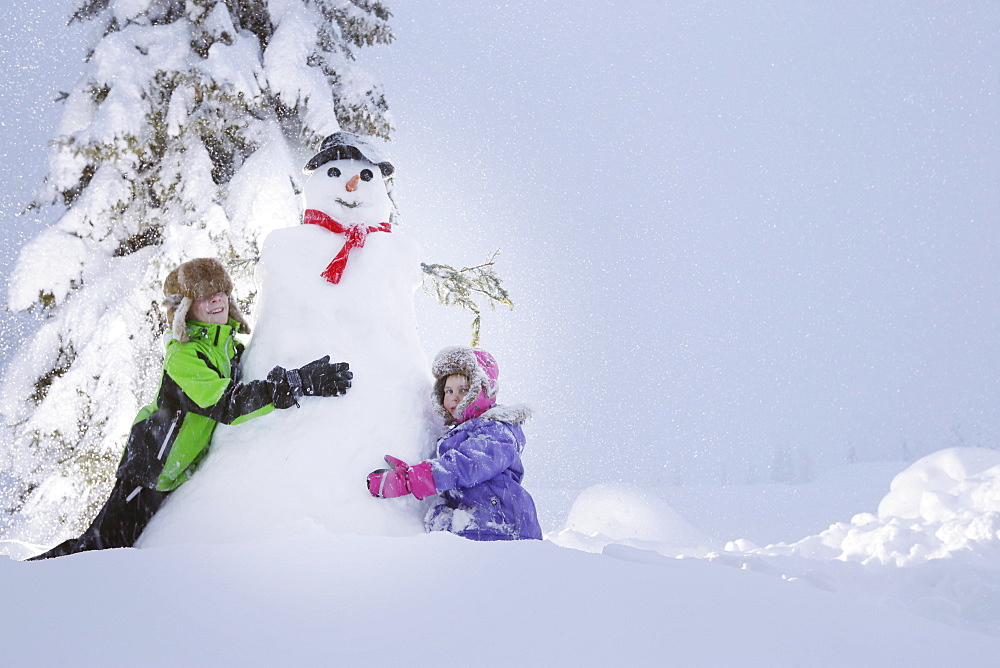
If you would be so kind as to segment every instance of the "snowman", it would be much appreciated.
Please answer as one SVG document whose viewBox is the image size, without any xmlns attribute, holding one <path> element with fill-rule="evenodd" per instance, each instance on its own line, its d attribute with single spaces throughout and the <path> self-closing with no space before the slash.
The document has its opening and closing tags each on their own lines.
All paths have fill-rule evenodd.
<svg viewBox="0 0 1000 668">
<path fill-rule="evenodd" d="M 332 532 L 377 535 L 405 535 L 422 532 L 423 504 L 411 498 L 400 504 L 382 504 L 367 493 L 365 478 L 388 451 L 414 462 L 430 455 L 439 427 L 430 405 L 432 377 L 418 338 L 412 294 L 420 283 L 419 247 L 391 222 L 395 210 L 386 181 L 395 168 L 369 141 L 351 133 L 339 132 L 325 138 L 320 150 L 306 165 L 304 224 L 274 231 L 266 238 L 257 270 L 258 300 L 254 333 L 243 358 L 243 382 L 266 377 L 273 367 L 295 368 L 323 356 L 349 363 L 355 379 L 346 396 L 333 398 L 303 397 L 295 407 L 235 426 L 220 425 L 215 432 L 209 456 L 197 474 L 171 496 L 152 521 L 138 544 L 147 546 L 185 542 L 227 542 L 319 525 Z"/>
</svg>

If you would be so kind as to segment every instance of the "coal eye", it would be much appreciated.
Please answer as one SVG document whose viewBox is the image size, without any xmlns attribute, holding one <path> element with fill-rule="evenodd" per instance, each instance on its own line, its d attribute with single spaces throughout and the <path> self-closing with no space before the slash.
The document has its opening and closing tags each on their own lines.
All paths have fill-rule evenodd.
<svg viewBox="0 0 1000 668">
<path fill-rule="evenodd" d="M 373 173 L 370 169 L 365 169 L 361 171 L 360 176 L 361 180 L 366 181 L 371 181 L 373 177 Z"/>
<path fill-rule="evenodd" d="M 341 175 L 341 171 L 337 168 L 335 167 L 331 167 L 327 172 L 328 176 L 332 178 L 338 177 Z"/>
</svg>

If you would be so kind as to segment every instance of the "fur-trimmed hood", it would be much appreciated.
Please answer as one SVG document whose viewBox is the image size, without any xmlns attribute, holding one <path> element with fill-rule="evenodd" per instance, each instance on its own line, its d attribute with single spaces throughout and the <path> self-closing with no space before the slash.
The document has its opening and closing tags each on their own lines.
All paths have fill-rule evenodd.
<svg viewBox="0 0 1000 668">
<path fill-rule="evenodd" d="M 244 316 L 240 311 L 233 295 L 233 282 L 220 261 L 214 258 L 198 258 L 181 264 L 168 275 L 163 284 L 164 298 L 163 302 L 174 337 L 183 342 L 188 342 L 186 321 L 190 307 L 196 299 L 222 292 L 229 296 L 229 317 L 239 323 L 239 333 L 250 333 L 250 328 Z"/>
<path fill-rule="evenodd" d="M 522 424 L 532 417 L 533 412 L 531 408 L 524 404 L 501 405 L 497 404 L 478 417 L 484 419 L 518 425 Z"/>
<path fill-rule="evenodd" d="M 436 379 L 433 391 L 433 402 L 435 410 L 442 416 L 447 424 L 462 422 L 475 417 L 483 416 L 494 408 L 499 388 L 499 367 L 494 357 L 485 350 L 461 346 L 451 346 L 443 349 L 436 355 L 432 365 L 432 374 Z M 469 379 L 470 391 L 457 407 L 463 419 L 457 420 L 443 407 L 444 389 L 447 378 L 454 374 L 463 374 Z M 513 407 L 497 407 L 506 410 Z M 494 417 L 490 419 L 501 419 Z"/>
</svg>

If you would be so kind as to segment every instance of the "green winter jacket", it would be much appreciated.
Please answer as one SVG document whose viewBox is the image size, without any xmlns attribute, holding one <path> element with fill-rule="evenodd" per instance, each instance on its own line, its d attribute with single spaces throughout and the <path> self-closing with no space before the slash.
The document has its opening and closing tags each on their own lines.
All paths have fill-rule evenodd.
<svg viewBox="0 0 1000 668">
<path fill-rule="evenodd" d="M 289 405 L 287 384 L 264 379 L 240 384 L 239 359 L 244 348 L 233 337 L 240 324 L 231 319 L 225 326 L 187 320 L 190 342 L 171 339 L 167 343 L 162 380 L 154 403 L 143 408 L 136 417 L 117 476 L 159 491 L 171 491 L 189 479 L 206 453 L 217 423 L 237 424 L 273 410 L 277 398 L 283 407 Z"/>
</svg>

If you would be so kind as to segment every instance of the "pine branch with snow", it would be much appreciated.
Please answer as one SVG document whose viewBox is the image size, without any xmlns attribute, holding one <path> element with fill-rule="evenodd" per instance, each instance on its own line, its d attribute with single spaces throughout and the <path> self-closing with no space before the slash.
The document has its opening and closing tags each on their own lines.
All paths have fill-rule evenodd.
<svg viewBox="0 0 1000 668">
<path fill-rule="evenodd" d="M 512 309 L 513 305 L 508 292 L 503 286 L 502 281 L 493 268 L 499 251 L 495 251 L 482 265 L 457 269 L 448 265 L 421 263 L 425 277 L 425 293 L 434 295 L 442 305 L 460 307 L 471 312 L 474 316 L 471 326 L 472 333 L 471 346 L 478 346 L 480 340 L 481 310 L 476 298 L 483 298 L 492 311 L 498 305 L 503 305 Z M 431 285 L 429 289 L 426 284 L 429 278 Z"/>
</svg>

